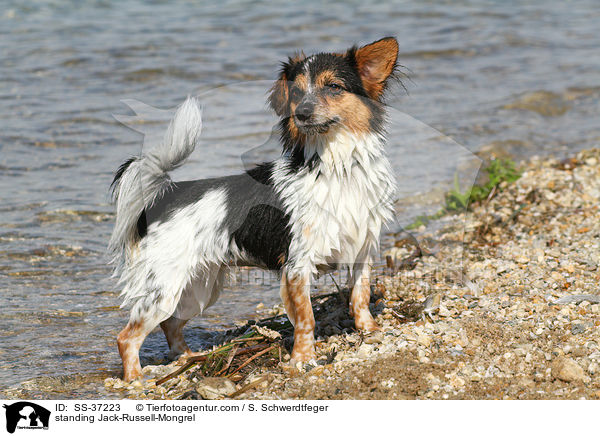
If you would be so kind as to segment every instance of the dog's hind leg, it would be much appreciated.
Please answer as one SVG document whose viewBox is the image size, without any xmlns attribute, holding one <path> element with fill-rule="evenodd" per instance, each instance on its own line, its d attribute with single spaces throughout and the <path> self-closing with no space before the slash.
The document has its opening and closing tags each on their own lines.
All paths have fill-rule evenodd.
<svg viewBox="0 0 600 436">
<path fill-rule="evenodd" d="M 158 325 L 172 316 L 175 309 L 175 304 L 178 299 L 178 294 L 171 298 L 167 298 L 159 292 L 154 292 L 137 299 L 131 309 L 130 319 L 127 325 L 119 334 L 117 338 L 118 349 L 123 363 L 124 377 L 124 381 L 131 381 L 141 375 L 141 367 L 139 357 L 139 351 L 147 335 L 155 329 Z"/>
<path fill-rule="evenodd" d="M 158 324 L 161 320 L 154 320 L 150 318 L 141 317 L 137 319 L 132 318 L 127 325 L 119 334 L 117 338 L 118 349 L 123 363 L 123 369 L 124 373 L 123 380 L 129 382 L 133 380 L 141 375 L 141 367 L 139 359 L 139 351 L 142 344 L 147 336 Z"/>
<path fill-rule="evenodd" d="M 226 271 L 226 267 L 216 264 L 205 269 L 204 272 L 193 279 L 182 293 L 174 313 L 171 317 L 164 321 L 160 324 L 165 335 L 170 348 L 169 358 L 173 359 L 180 355 L 188 357 L 200 354 L 192 352 L 185 341 L 182 331 L 184 326 L 188 320 L 194 317 L 216 302 L 223 286 Z"/>
<path fill-rule="evenodd" d="M 188 320 L 181 319 L 174 316 L 172 316 L 159 324 L 164 333 L 170 349 L 169 354 L 169 359 L 174 359 L 180 355 L 191 352 L 184 338 L 182 331 L 184 326 Z"/>
</svg>

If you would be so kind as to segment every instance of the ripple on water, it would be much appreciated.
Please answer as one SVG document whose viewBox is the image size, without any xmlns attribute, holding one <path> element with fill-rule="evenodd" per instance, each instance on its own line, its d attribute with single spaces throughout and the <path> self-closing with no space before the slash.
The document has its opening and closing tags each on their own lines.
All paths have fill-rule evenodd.
<svg viewBox="0 0 600 436">
<path fill-rule="evenodd" d="M 50 211 L 39 212 L 36 216 L 41 223 L 61 223 L 77 221 L 87 221 L 98 222 L 109 221 L 114 218 L 114 213 L 110 213 L 85 210 L 56 210 Z"/>
</svg>

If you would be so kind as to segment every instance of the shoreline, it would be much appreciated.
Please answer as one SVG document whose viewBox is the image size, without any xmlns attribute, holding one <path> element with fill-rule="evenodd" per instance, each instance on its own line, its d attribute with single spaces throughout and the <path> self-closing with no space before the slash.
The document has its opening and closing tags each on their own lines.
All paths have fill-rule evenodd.
<svg viewBox="0 0 600 436">
<path fill-rule="evenodd" d="M 195 367 L 156 388 L 156 380 L 177 368 L 176 363 L 145 367 L 143 380 L 127 384 L 111 377 L 97 390 L 105 398 L 191 398 L 286 399 L 558 399 L 577 398 L 600 399 L 600 294 L 600 149 L 584 150 L 571 159 L 535 158 L 522 163 L 522 177 L 496 194 L 488 203 L 475 205 L 469 212 L 446 216 L 417 230 L 416 241 L 397 238 L 381 257 L 389 256 L 388 265 L 375 272 L 371 309 L 383 330 L 366 336 L 352 331 L 343 293 L 315 296 L 318 365 L 295 369 L 285 365 L 289 326 L 282 329 L 281 354 L 268 353 L 248 366 L 240 381 L 204 378 Z M 4 392 L 14 398 L 27 398 L 27 389 L 12 388 Z M 281 313 L 281 307 L 276 305 L 271 314 Z M 406 262 L 418 247 L 419 255 Z"/>
</svg>

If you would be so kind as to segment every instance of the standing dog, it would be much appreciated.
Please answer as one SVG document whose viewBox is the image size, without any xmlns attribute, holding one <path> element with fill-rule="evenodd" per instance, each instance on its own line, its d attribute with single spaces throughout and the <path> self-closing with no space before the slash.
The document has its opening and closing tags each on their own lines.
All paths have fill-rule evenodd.
<svg viewBox="0 0 600 436">
<path fill-rule="evenodd" d="M 110 245 L 123 285 L 124 306 L 131 307 L 130 321 L 118 336 L 118 347 L 123 363 L 125 381 L 133 380 L 141 374 L 139 350 L 146 336 L 159 324 L 164 332 L 172 354 L 191 353 L 182 336 L 183 325 L 217 300 L 228 267 L 239 265 L 251 265 L 279 271 L 281 275 L 281 297 L 294 328 L 293 361 L 308 361 L 315 357 L 314 336 L 315 323 L 310 300 L 311 280 L 320 272 L 337 267 L 349 267 L 350 307 L 357 330 L 377 330 L 378 326 L 369 311 L 370 285 L 370 263 L 378 249 L 381 227 L 393 218 L 394 177 L 384 150 L 385 109 L 381 98 L 396 68 L 398 45 L 394 38 L 385 38 L 360 48 L 354 47 L 343 53 L 320 53 L 309 57 L 299 55 L 285 62 L 269 97 L 271 107 L 281 119 L 279 125 L 283 152 L 279 159 L 258 166 L 240 175 L 201 180 L 173 182 L 166 173 L 180 165 L 192 152 L 199 138 L 201 116 L 196 99 L 190 98 L 177 110 L 162 144 L 139 157 L 129 159 L 117 171 L 112 186 L 117 208 L 116 222 Z"/>
</svg>

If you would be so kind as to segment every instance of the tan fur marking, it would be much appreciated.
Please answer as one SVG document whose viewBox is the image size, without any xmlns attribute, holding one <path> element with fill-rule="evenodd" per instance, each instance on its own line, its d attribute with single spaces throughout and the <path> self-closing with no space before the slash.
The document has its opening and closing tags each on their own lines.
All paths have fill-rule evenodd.
<svg viewBox="0 0 600 436">
<path fill-rule="evenodd" d="M 280 295 L 290 322 L 295 326 L 295 322 L 296 318 L 295 309 L 290 295 L 289 294 L 288 290 L 286 273 L 284 271 L 282 274 L 280 286 Z"/>
<path fill-rule="evenodd" d="M 357 134 L 367 133 L 371 130 L 369 122 L 371 113 L 359 96 L 345 91 L 342 95 L 325 97 L 325 104 L 322 105 L 326 112 L 325 115 L 328 119 L 333 119 L 338 118 L 345 128 Z"/>
<path fill-rule="evenodd" d="M 146 335 L 143 332 L 141 323 L 136 322 L 130 322 L 119 334 L 117 338 L 118 349 L 122 360 L 124 373 L 123 379 L 128 382 L 133 380 L 141 375 L 141 366 L 139 360 L 139 349 Z"/>
<path fill-rule="evenodd" d="M 285 74 L 281 74 L 280 78 L 274 83 L 270 91 L 270 96 L 269 94 L 268 100 L 273 110 L 280 116 L 284 116 L 287 103 L 289 95 L 289 90 L 288 79 Z"/>
<path fill-rule="evenodd" d="M 308 89 L 308 79 L 306 75 L 304 74 L 298 74 L 295 79 L 294 82 L 295 85 L 302 90 L 305 91 Z"/>
<path fill-rule="evenodd" d="M 355 52 L 355 56 L 359 73 L 361 77 L 364 87 L 370 97 L 374 99 L 379 99 L 382 95 L 385 88 L 385 82 L 393 71 L 396 63 L 398 52 L 398 46 L 397 41 L 393 38 L 386 38 L 360 48 Z"/>
<path fill-rule="evenodd" d="M 343 84 L 333 71 L 322 71 L 316 78 L 314 82 L 317 87 L 321 88 L 329 84 L 335 83 L 341 86 Z"/>
<path fill-rule="evenodd" d="M 286 257 L 284 253 L 281 253 L 278 257 L 277 261 L 279 265 L 283 266 L 284 265 L 286 261 Z"/>
<path fill-rule="evenodd" d="M 292 116 L 291 115 L 289 119 L 288 117 L 288 125 L 290 134 L 293 139 L 299 143 L 303 143 L 305 138 L 304 139 L 305 135 L 300 132 L 296 125 L 294 121 L 294 117 Z M 293 114 L 295 110 L 296 106 L 297 105 L 290 104 L 291 110 L 291 114 Z"/>
<path fill-rule="evenodd" d="M 307 282 L 305 278 L 290 278 L 284 273 L 282 276 L 282 288 L 281 293 L 287 313 L 295 327 L 294 330 L 294 344 L 291 358 L 296 361 L 305 362 L 310 360 L 316 357 L 314 345 L 314 333 L 315 321 L 310 300 L 310 296 L 306 288 Z M 293 312 L 293 316 L 289 315 Z"/>
</svg>

